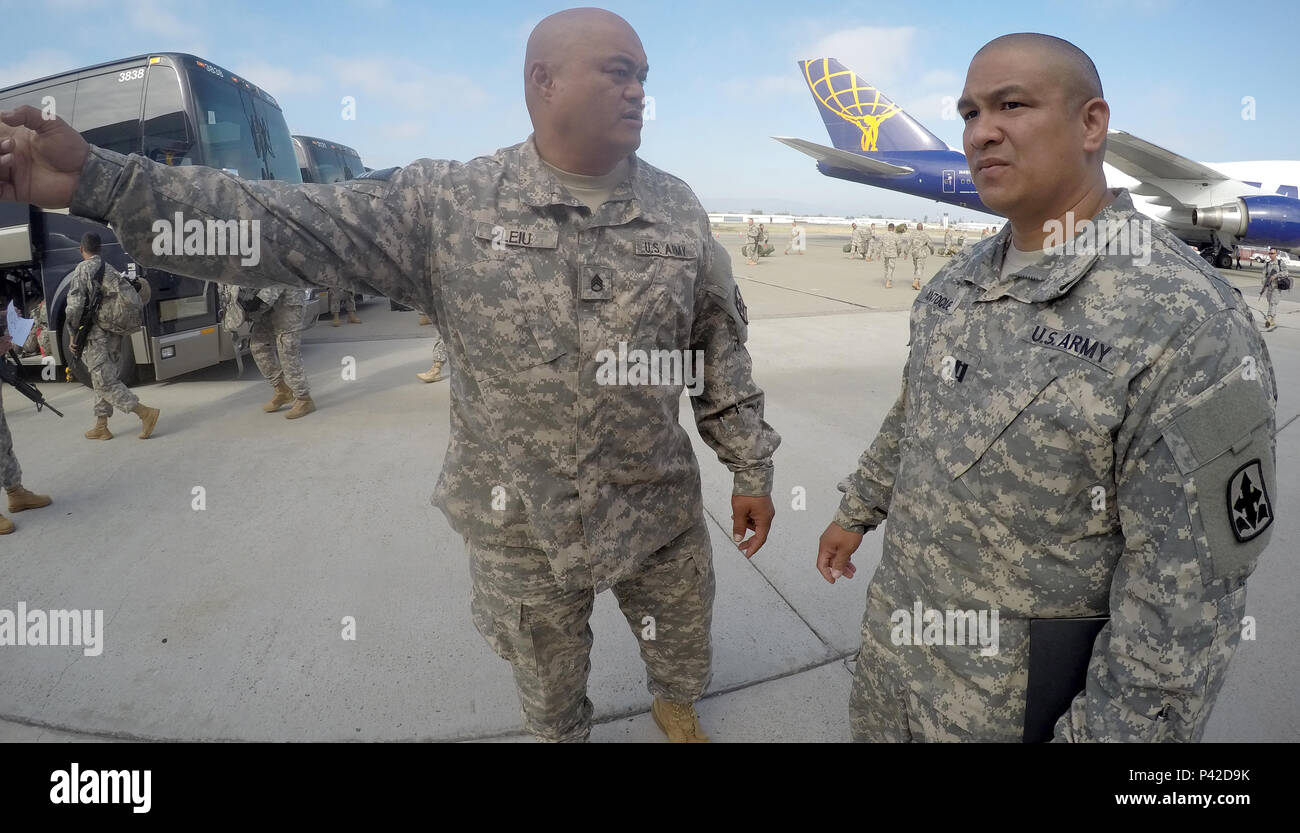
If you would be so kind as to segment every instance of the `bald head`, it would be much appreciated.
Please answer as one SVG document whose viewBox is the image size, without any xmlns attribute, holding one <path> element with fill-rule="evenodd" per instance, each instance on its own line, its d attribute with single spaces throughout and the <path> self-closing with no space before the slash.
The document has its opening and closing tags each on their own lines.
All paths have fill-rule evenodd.
<svg viewBox="0 0 1300 833">
<path fill-rule="evenodd" d="M 988 43 L 977 52 L 972 61 L 989 51 L 1006 50 L 1033 51 L 1045 75 L 1059 84 L 1068 102 L 1073 106 L 1078 106 L 1090 99 L 1103 97 L 1102 84 L 1094 63 L 1089 56 L 1069 41 L 1053 36 L 1037 33 L 1013 33 L 996 38 Z"/>
<path fill-rule="evenodd" d="M 1110 114 L 1096 69 L 1087 55 L 1069 42 L 1045 34 L 1019 33 L 999 37 L 982 47 L 971 60 L 963 92 L 956 106 L 964 123 L 963 144 L 973 181 L 984 205 L 1009 218 L 1021 249 L 1037 248 L 1026 232 L 1071 210 L 1080 211 L 1107 198 L 1103 162 Z"/>
<path fill-rule="evenodd" d="M 611 12 L 596 8 L 576 8 L 555 13 L 542 20 L 529 35 L 525 58 L 525 98 L 539 152 L 546 161 L 569 172 L 592 175 L 605 174 L 639 146 L 647 62 L 639 37 L 626 20 Z"/>
</svg>

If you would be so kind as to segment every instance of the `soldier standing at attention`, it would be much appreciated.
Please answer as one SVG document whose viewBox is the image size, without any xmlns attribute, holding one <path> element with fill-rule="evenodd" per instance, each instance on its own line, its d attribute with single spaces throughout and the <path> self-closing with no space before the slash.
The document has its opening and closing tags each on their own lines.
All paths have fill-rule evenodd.
<svg viewBox="0 0 1300 833">
<path fill-rule="evenodd" d="M 113 414 L 115 404 L 120 410 L 136 414 L 141 420 L 140 440 L 148 438 L 155 428 L 161 411 L 142 404 L 134 393 L 119 379 L 119 367 L 124 336 L 117 332 L 108 332 L 97 319 L 88 331 L 81 358 L 90 374 L 95 395 L 94 412 L 97 424 L 83 435 L 91 440 L 110 440 L 113 436 L 108 427 L 108 420 Z M 80 249 L 83 261 L 75 268 L 68 294 L 65 317 L 70 332 L 75 334 L 80 325 L 83 314 L 90 314 L 86 308 L 96 286 L 106 297 L 113 284 L 120 285 L 126 281 L 117 270 L 100 257 L 102 239 L 94 232 L 87 232 L 82 239 Z M 97 277 L 102 264 L 102 275 Z"/>
<path fill-rule="evenodd" d="M 1201 738 L 1240 635 L 1247 581 L 1270 537 L 1276 492 L 1273 433 L 1276 392 L 1270 358 L 1240 293 L 1190 248 L 1136 211 L 1126 190 L 1107 190 L 1103 168 L 1109 111 L 1093 61 L 1069 42 L 1043 34 L 1011 34 L 993 40 L 974 55 L 957 109 L 964 121 L 964 148 L 981 201 L 1010 219 L 1000 232 L 958 256 L 934 277 L 912 308 L 910 352 L 899 397 L 855 472 L 839 486 L 845 497 L 821 540 L 816 566 L 828 582 L 854 574 L 850 558 L 866 532 L 887 520 L 881 562 L 870 583 L 849 713 L 855 740 L 1020 741 L 1024 730 L 1031 620 L 1047 618 L 1110 617 L 1094 641 L 1085 686 L 1055 723 L 1056 741 L 1194 741 Z M 969 644 L 916 644 L 892 629 L 898 610 L 999 612 L 999 636 L 991 651 Z M 1091 248 L 1048 241 L 1066 218 L 1085 218 L 1099 236 Z M 1133 234 L 1139 256 L 1107 254 L 1114 234 Z"/>
<path fill-rule="evenodd" d="M 911 234 L 909 244 L 910 252 L 914 267 L 914 280 L 911 287 L 915 290 L 920 290 L 920 278 L 928 255 L 933 252 L 933 244 L 922 223 L 918 223 L 915 231 Z"/>
<path fill-rule="evenodd" d="M 21 468 L 14 453 L 12 437 L 4 415 L 3 402 L 3 392 L 4 384 L 0 382 L 0 483 L 5 489 L 8 499 L 8 511 L 12 513 L 48 506 L 52 499 L 47 495 L 35 494 L 23 487 Z M 14 345 L 6 331 L 4 316 L 0 316 L 0 356 L 5 356 Z M 15 525 L 7 518 L 0 514 L 0 534 L 8 534 L 14 531 Z"/>
<path fill-rule="evenodd" d="M 732 473 L 732 538 L 746 558 L 761 549 L 774 516 L 772 455 L 780 438 L 763 420 L 764 396 L 752 379 L 745 308 L 724 249 L 713 240 L 705 211 L 686 183 L 638 159 L 647 61 L 638 36 L 623 18 L 600 9 L 570 9 L 543 19 L 528 39 L 524 70 L 526 102 L 535 132 L 524 142 L 466 163 L 421 159 L 383 178 L 325 185 L 246 180 L 204 166 L 170 167 L 88 145 L 74 129 L 28 105 L 1 115 L 0 197 L 109 220 L 128 248 L 160 267 L 226 283 L 369 288 L 434 317 L 451 357 L 451 435 L 434 500 L 468 545 L 473 622 L 495 652 L 512 664 L 526 730 L 545 741 L 579 741 L 588 738 L 593 707 L 586 695 L 595 593 L 611 588 L 636 636 L 647 668 L 654 720 L 674 742 L 706 741 L 693 704 L 710 682 L 714 575 L 697 460 L 678 418 L 682 380 L 619 385 L 608 359 L 624 341 L 637 350 L 687 350 L 703 358 L 705 383 L 691 399 L 698 431 Z M 179 211 L 194 215 L 258 218 L 264 242 L 261 263 L 242 267 L 237 256 L 153 256 L 151 222 Z M 648 615 L 655 621 L 655 639 L 642 638 Z"/>
<path fill-rule="evenodd" d="M 1287 277 L 1287 269 L 1285 263 L 1279 259 L 1276 248 L 1270 248 L 1264 269 L 1262 294 L 1266 297 L 1268 308 L 1265 320 L 1265 328 L 1271 330 L 1276 327 L 1276 323 L 1278 282 L 1280 278 Z"/>
</svg>

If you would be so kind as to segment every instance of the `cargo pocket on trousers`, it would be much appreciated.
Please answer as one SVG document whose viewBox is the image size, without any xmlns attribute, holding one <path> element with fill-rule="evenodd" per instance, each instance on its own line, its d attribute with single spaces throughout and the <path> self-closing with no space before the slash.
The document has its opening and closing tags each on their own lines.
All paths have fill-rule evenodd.
<svg viewBox="0 0 1300 833">
<path fill-rule="evenodd" d="M 1270 540 L 1277 500 L 1271 427 L 1272 406 L 1259 380 L 1244 379 L 1242 369 L 1237 368 L 1179 409 L 1159 429 L 1182 477 L 1192 532 L 1206 584 L 1211 580 L 1245 579 L 1253 572 L 1259 556 Z"/>
</svg>

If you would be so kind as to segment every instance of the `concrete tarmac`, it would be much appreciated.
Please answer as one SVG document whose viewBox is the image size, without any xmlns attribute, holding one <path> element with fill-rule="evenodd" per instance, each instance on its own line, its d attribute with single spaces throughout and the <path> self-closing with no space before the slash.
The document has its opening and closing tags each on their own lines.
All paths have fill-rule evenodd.
<svg viewBox="0 0 1300 833">
<path fill-rule="evenodd" d="M 380 300 L 361 305 L 362 324 L 331 328 L 327 316 L 307 335 L 304 355 L 318 412 L 292 422 L 260 410 L 271 391 L 249 361 L 238 379 L 233 362 L 135 391 L 163 413 L 154 438 L 140 442 L 134 415 L 115 415 L 112 442 L 87 441 L 81 435 L 93 422 L 89 389 L 47 382 L 40 388 L 68 418 L 37 412 L 13 390 L 5 391 L 6 411 L 28 488 L 53 495 L 53 506 L 10 516 L 19 529 L 0 539 L 0 608 L 104 610 L 103 654 L 89 657 L 78 647 L 0 647 L 0 741 L 109 740 L 524 740 L 509 665 L 494 656 L 470 622 L 464 544 L 429 503 L 448 436 L 448 385 L 420 383 L 413 374 L 428 368 L 431 330 Z M 807 254 L 782 256 L 786 239 L 772 230 L 777 254 L 746 267 L 738 239 L 722 235 L 751 315 L 750 342 L 756 378 L 767 394 L 767 419 L 784 437 L 776 458 L 776 524 L 766 547 L 749 563 L 730 544 L 730 476 L 697 436 L 706 511 L 712 523 L 717 577 L 713 684 L 699 707 L 705 729 L 718 741 L 848 741 L 847 699 L 867 583 L 880 555 L 881 531 L 868 534 L 856 558 L 858 578 L 828 586 L 814 570 L 817 539 L 839 503 L 835 483 L 852 469 L 896 396 L 906 349 L 912 263 L 899 261 L 893 289 L 883 290 L 880 262 L 851 261 L 839 249 L 848 238 L 810 234 Z M 1300 589 L 1298 513 L 1281 511 L 1270 546 L 1249 584 L 1248 614 L 1256 619 L 1257 639 L 1241 643 L 1206 735 L 1210 741 L 1300 741 L 1300 623 L 1290 614 Z M 635 639 L 609 593 L 596 603 L 590 696 L 596 707 L 596 741 L 658 741 Z M 1278 330 L 1265 335 L 1280 381 L 1277 506 L 1293 509 L 1300 484 L 1300 423 L 1285 425 L 1300 409 L 1300 304 L 1284 301 Z M 1259 271 L 1228 272 L 1258 310 Z M 924 266 L 927 279 L 947 260 L 933 255 Z M 345 616 L 355 619 L 356 640 L 343 639 Z M 689 402 L 681 412 L 693 437 Z"/>
</svg>

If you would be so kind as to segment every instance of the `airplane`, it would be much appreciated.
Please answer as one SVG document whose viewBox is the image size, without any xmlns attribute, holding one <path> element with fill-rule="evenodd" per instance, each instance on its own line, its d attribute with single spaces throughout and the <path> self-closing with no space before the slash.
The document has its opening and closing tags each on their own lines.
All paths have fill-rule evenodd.
<svg viewBox="0 0 1300 833">
<path fill-rule="evenodd" d="M 1110 130 L 1104 164 L 1109 188 L 1127 188 L 1138 211 L 1167 227 L 1217 267 L 1229 268 L 1237 245 L 1273 246 L 1290 250 L 1300 248 L 1300 161 L 1275 161 L 1208 163 L 1196 162 L 1123 131 Z M 978 197 L 964 153 L 948 146 L 885 95 L 833 58 L 815 58 L 797 63 L 822 117 L 833 147 L 791 137 L 771 137 L 815 159 L 822 175 L 887 189 L 995 215 Z"/>
</svg>

